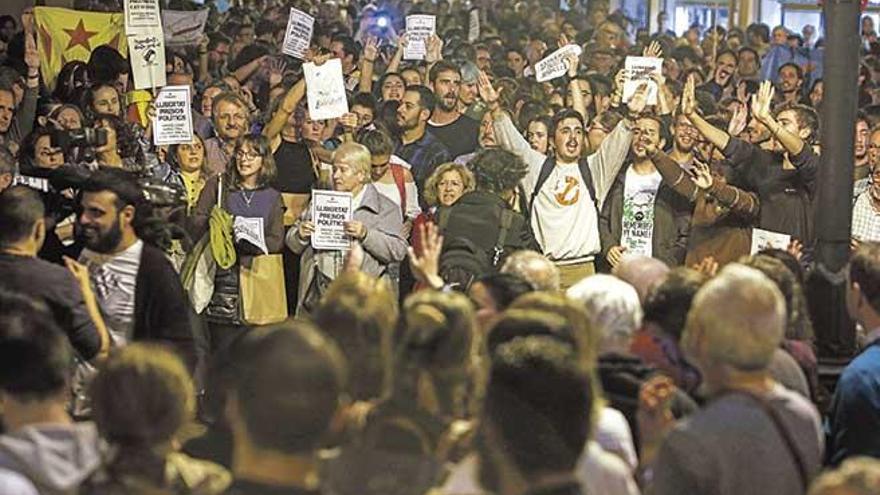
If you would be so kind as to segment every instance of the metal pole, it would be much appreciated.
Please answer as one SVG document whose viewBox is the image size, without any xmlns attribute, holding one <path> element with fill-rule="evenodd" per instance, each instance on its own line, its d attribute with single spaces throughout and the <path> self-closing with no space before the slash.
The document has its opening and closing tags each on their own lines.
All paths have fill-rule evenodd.
<svg viewBox="0 0 880 495">
<path fill-rule="evenodd" d="M 826 40 L 824 59 L 824 74 L 825 94 L 822 108 L 821 163 L 818 175 L 818 193 L 816 199 L 815 229 L 817 236 L 815 255 L 816 267 L 808 282 L 808 296 L 821 357 L 839 360 L 851 358 L 855 351 L 855 337 L 854 326 L 847 314 L 845 299 L 847 263 L 849 259 L 853 185 L 854 132 L 857 107 L 857 84 L 860 42 L 859 32 L 860 4 L 858 0 L 825 0 L 824 7 Z"/>
</svg>

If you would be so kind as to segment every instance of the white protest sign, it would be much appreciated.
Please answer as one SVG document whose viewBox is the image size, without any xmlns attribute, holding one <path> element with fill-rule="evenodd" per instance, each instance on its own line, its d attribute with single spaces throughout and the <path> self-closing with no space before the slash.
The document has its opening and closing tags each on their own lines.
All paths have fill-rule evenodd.
<svg viewBox="0 0 880 495">
<path fill-rule="evenodd" d="M 263 254 L 269 254 L 265 239 L 263 218 L 259 217 L 250 217 L 236 216 L 233 225 L 233 233 L 236 241 L 246 241 L 252 244 L 263 252 Z"/>
<path fill-rule="evenodd" d="M 470 10 L 469 15 L 468 38 L 468 42 L 472 43 L 478 40 L 480 36 L 480 9 L 475 7 Z"/>
<path fill-rule="evenodd" d="M 579 57 L 582 52 L 581 47 L 575 44 L 569 44 L 558 49 L 545 58 L 541 60 L 536 64 L 535 69 L 536 78 L 538 82 L 545 82 L 565 75 L 568 69 L 564 59 L 570 54 L 574 54 Z"/>
<path fill-rule="evenodd" d="M 403 58 L 407 60 L 424 60 L 427 52 L 427 40 L 435 33 L 436 23 L 436 17 L 432 15 L 410 15 L 406 17 L 406 30 L 407 44 L 404 50 Z"/>
<path fill-rule="evenodd" d="M 330 60 L 319 66 L 312 63 L 303 64 L 303 68 L 306 81 L 307 99 L 310 117 L 314 120 L 323 120 L 337 118 L 349 112 L 340 58 Z"/>
<path fill-rule="evenodd" d="M 153 120 L 153 141 L 155 145 L 163 145 L 189 143 L 193 140 L 193 131 L 190 86 L 165 86 L 159 93 L 154 102 L 156 116 Z"/>
<path fill-rule="evenodd" d="M 651 78 L 652 73 L 661 74 L 663 59 L 652 57 L 640 57 L 628 56 L 625 60 L 625 68 L 626 79 L 624 83 L 622 102 L 627 103 L 642 83 L 648 83 L 647 105 L 657 105 L 658 86 Z"/>
<path fill-rule="evenodd" d="M 164 36 L 160 29 L 155 31 L 135 34 L 127 36 L 130 55 L 130 62 L 134 77 L 135 89 L 150 89 L 164 86 L 166 82 Z"/>
<path fill-rule="evenodd" d="M 311 203 L 312 215 L 315 230 L 311 237 L 311 245 L 314 249 L 335 250 L 346 250 L 350 248 L 351 239 L 344 233 L 344 224 L 352 219 L 352 195 L 348 192 L 342 192 L 322 190 L 313 190 Z"/>
<path fill-rule="evenodd" d="M 786 250 L 791 240 L 791 235 L 779 233 L 756 228 L 752 228 L 752 235 L 750 254 L 754 255 L 765 249 L 777 249 Z"/>
<path fill-rule="evenodd" d="M 182 11 L 162 10 L 162 23 L 165 36 L 165 42 L 168 47 L 177 47 L 198 45 L 201 40 L 205 27 L 209 12 L 208 10 L 188 11 Z"/>
<path fill-rule="evenodd" d="M 131 34 L 154 29 L 161 29 L 162 25 L 158 0 L 124 0 L 124 26 L 126 34 Z"/>
<path fill-rule="evenodd" d="M 291 8 L 282 50 L 283 53 L 299 59 L 304 59 L 310 45 L 313 33 L 314 21 L 313 17 L 295 8 Z"/>
</svg>

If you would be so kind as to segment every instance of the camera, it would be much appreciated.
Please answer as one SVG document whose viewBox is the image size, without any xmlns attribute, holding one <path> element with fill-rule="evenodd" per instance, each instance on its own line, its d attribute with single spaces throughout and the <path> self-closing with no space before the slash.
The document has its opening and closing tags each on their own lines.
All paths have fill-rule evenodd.
<svg viewBox="0 0 880 495">
<path fill-rule="evenodd" d="M 70 148 L 77 147 L 98 147 L 106 145 L 108 140 L 107 129 L 84 127 L 80 129 L 68 130 L 59 130 L 53 131 L 50 137 L 51 146 L 61 148 L 66 153 Z"/>
</svg>

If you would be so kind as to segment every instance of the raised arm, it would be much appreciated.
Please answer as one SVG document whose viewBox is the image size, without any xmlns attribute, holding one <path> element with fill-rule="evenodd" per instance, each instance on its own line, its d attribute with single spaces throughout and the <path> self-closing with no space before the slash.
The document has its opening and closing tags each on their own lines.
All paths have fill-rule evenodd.
<svg viewBox="0 0 880 495">
<path fill-rule="evenodd" d="M 537 174 L 547 157 L 531 148 L 527 141 L 516 128 L 509 116 L 503 110 L 500 105 L 498 93 L 491 84 L 486 74 L 481 72 L 478 79 L 478 89 L 481 97 L 488 107 L 493 116 L 495 135 L 501 147 L 515 154 L 525 161 L 530 169 L 529 174 Z"/>
<path fill-rule="evenodd" d="M 757 94 L 753 95 L 751 104 L 752 112 L 756 119 L 767 127 L 770 132 L 790 155 L 796 155 L 800 154 L 805 145 L 804 141 L 796 134 L 791 132 L 783 127 L 774 117 L 771 110 L 775 89 L 770 81 L 763 81 L 760 86 Z"/>
<path fill-rule="evenodd" d="M 700 116 L 696 110 L 695 87 L 695 81 L 693 76 L 690 76 L 686 82 L 682 96 L 681 107 L 682 113 L 686 116 L 702 135 L 716 147 L 723 150 L 727 147 L 730 137 L 725 131 L 715 127 Z"/>
<path fill-rule="evenodd" d="M 587 158 L 593 178 L 598 203 L 602 205 L 606 196 L 611 188 L 629 151 L 632 139 L 633 117 L 641 113 L 646 108 L 648 85 L 642 84 L 637 90 L 627 104 L 628 116 L 621 120 L 614 129 L 603 141 L 598 150 Z"/>
<path fill-rule="evenodd" d="M 272 140 L 280 134 L 287 122 L 291 114 L 295 111 L 296 107 L 305 95 L 305 77 L 296 82 L 285 95 L 281 101 L 277 109 L 261 133 L 268 139 Z"/>
<path fill-rule="evenodd" d="M 386 73 L 398 72 L 400 64 L 402 60 L 404 49 L 407 42 L 406 33 L 404 32 L 398 37 L 398 41 L 396 50 L 386 68 Z"/>
<path fill-rule="evenodd" d="M 368 93 L 372 92 L 374 69 L 375 62 L 378 54 L 377 41 L 373 36 L 366 40 L 361 59 L 361 68 L 359 82 L 359 90 Z"/>
<path fill-rule="evenodd" d="M 259 68 L 268 56 L 264 54 L 264 56 L 259 57 L 232 72 L 233 77 L 242 84 L 248 80 Z"/>
</svg>

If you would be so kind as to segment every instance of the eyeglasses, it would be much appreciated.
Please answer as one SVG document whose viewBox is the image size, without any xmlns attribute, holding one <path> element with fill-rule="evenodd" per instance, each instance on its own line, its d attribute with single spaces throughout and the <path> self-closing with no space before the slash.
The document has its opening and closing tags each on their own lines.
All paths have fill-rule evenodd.
<svg viewBox="0 0 880 495">
<path fill-rule="evenodd" d="M 235 157 L 239 159 L 244 159 L 253 160 L 258 158 L 261 156 L 259 153 L 251 151 L 252 152 L 247 152 L 243 150 L 239 150 L 235 153 Z"/>
</svg>

